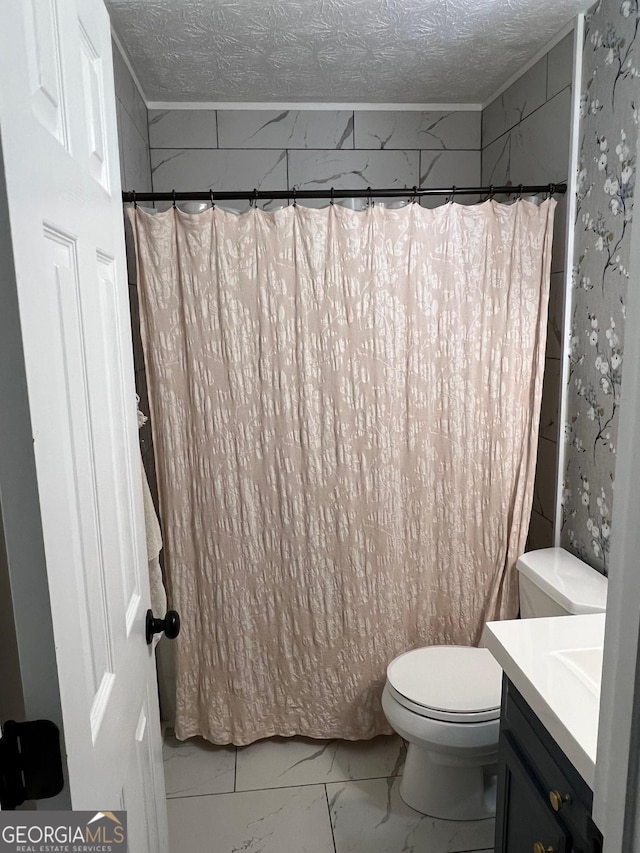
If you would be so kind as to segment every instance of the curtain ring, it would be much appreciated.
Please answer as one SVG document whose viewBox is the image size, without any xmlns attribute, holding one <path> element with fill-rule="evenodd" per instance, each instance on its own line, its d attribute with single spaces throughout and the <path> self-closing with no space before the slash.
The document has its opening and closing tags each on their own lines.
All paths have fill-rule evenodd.
<svg viewBox="0 0 640 853">
<path fill-rule="evenodd" d="M 134 208 L 135 209 L 137 209 L 136 193 L 134 189 L 131 193 L 132 200 Z"/>
<path fill-rule="evenodd" d="M 520 184 L 518 190 L 518 194 L 517 199 L 518 201 L 522 200 L 523 184 Z"/>
<path fill-rule="evenodd" d="M 334 188 L 332 185 L 330 192 L 331 193 L 330 198 L 330 205 L 334 206 Z"/>
<path fill-rule="evenodd" d="M 297 207 L 297 202 L 296 195 L 297 191 L 295 185 L 292 189 L 293 205 L 293 207 Z"/>
<path fill-rule="evenodd" d="M 417 186 L 414 185 L 412 189 L 413 190 L 413 194 L 411 200 L 412 205 L 417 203 Z"/>
<path fill-rule="evenodd" d="M 176 192 L 174 188 L 172 191 L 172 206 L 175 210 L 176 206 Z"/>
<path fill-rule="evenodd" d="M 448 200 L 448 203 L 453 203 L 454 201 L 455 196 L 456 192 L 456 187 L 457 186 L 453 185 L 451 195 Z"/>
<path fill-rule="evenodd" d="M 258 192 L 257 188 L 254 188 L 253 193 L 253 199 L 250 205 L 256 209 L 257 209 L 258 205 Z"/>
<path fill-rule="evenodd" d="M 211 206 L 212 210 L 215 209 L 215 205 L 214 196 L 212 188 L 210 188 L 210 196 Z"/>
<path fill-rule="evenodd" d="M 368 194 L 368 203 L 370 207 L 374 207 L 374 203 L 372 197 L 372 189 L 370 186 L 367 188 Z"/>
<path fill-rule="evenodd" d="M 549 199 L 552 198 L 556 191 L 556 187 L 555 183 L 550 183 L 549 185 L 547 198 Z"/>
<path fill-rule="evenodd" d="M 488 199 L 486 200 L 493 200 L 495 194 L 494 185 L 490 185 Z"/>
</svg>

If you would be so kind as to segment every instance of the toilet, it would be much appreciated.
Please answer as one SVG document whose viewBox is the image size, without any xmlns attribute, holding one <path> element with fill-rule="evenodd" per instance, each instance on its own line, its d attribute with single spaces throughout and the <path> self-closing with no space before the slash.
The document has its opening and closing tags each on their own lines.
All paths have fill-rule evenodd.
<svg viewBox="0 0 640 853">
<path fill-rule="evenodd" d="M 389 663 L 382 699 L 382 707 L 388 722 L 408 744 L 405 767 L 400 783 L 400 794 L 405 803 L 417 811 L 434 817 L 455 820 L 476 820 L 495 815 L 496 781 L 502 670 L 487 649 L 459 646 L 430 646 L 407 651 Z M 573 555 L 559 547 L 525 553 L 517 563 L 522 618 L 561 616 L 603 612 L 606 608 L 607 579 Z"/>
</svg>

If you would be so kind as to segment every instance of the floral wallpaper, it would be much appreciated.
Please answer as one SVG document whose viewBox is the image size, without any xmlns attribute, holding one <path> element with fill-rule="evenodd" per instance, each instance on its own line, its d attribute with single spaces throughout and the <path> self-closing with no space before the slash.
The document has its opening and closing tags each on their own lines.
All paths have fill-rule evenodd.
<svg viewBox="0 0 640 853">
<path fill-rule="evenodd" d="M 562 545 L 606 575 L 608 567 L 618 419 L 622 383 L 625 304 L 629 276 L 628 267 L 636 170 L 636 150 L 640 101 L 640 13 L 638 0 L 600 0 L 587 15 L 583 61 L 580 137 L 569 378 L 567 392 L 566 457 L 563 504 Z"/>
</svg>

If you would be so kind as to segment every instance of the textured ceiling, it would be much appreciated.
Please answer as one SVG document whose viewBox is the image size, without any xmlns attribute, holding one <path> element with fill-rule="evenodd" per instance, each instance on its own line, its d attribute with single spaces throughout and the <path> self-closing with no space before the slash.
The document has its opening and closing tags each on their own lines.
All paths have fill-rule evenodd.
<svg viewBox="0 0 640 853">
<path fill-rule="evenodd" d="M 149 101 L 261 101 L 371 103 L 475 103 L 482 102 L 550 40 L 571 18 L 590 4 L 584 0 L 106 0 L 116 32 L 126 49 Z"/>
</svg>

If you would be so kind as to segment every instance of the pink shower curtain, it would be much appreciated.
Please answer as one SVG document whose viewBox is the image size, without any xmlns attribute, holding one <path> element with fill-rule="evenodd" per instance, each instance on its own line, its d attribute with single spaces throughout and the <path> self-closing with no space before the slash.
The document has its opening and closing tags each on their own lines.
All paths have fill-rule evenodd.
<svg viewBox="0 0 640 853">
<path fill-rule="evenodd" d="M 532 497 L 543 368 L 554 200 L 537 205 L 521 200 L 509 206 L 490 201 L 473 206 L 450 204 L 430 211 L 415 204 L 399 210 L 289 207 L 271 214 L 257 209 L 240 216 L 216 209 L 192 216 L 174 208 L 156 215 L 130 209 L 136 235 L 143 337 L 150 395 L 170 599 L 183 618 L 176 649 L 177 689 L 176 733 L 180 740 L 198 734 L 216 743 L 244 744 L 272 735 L 359 739 L 390 731 L 379 705 L 387 663 L 411 647 L 439 643 L 476 644 L 486 619 L 512 617 L 518 612 L 514 565 L 525 544 Z"/>
</svg>

